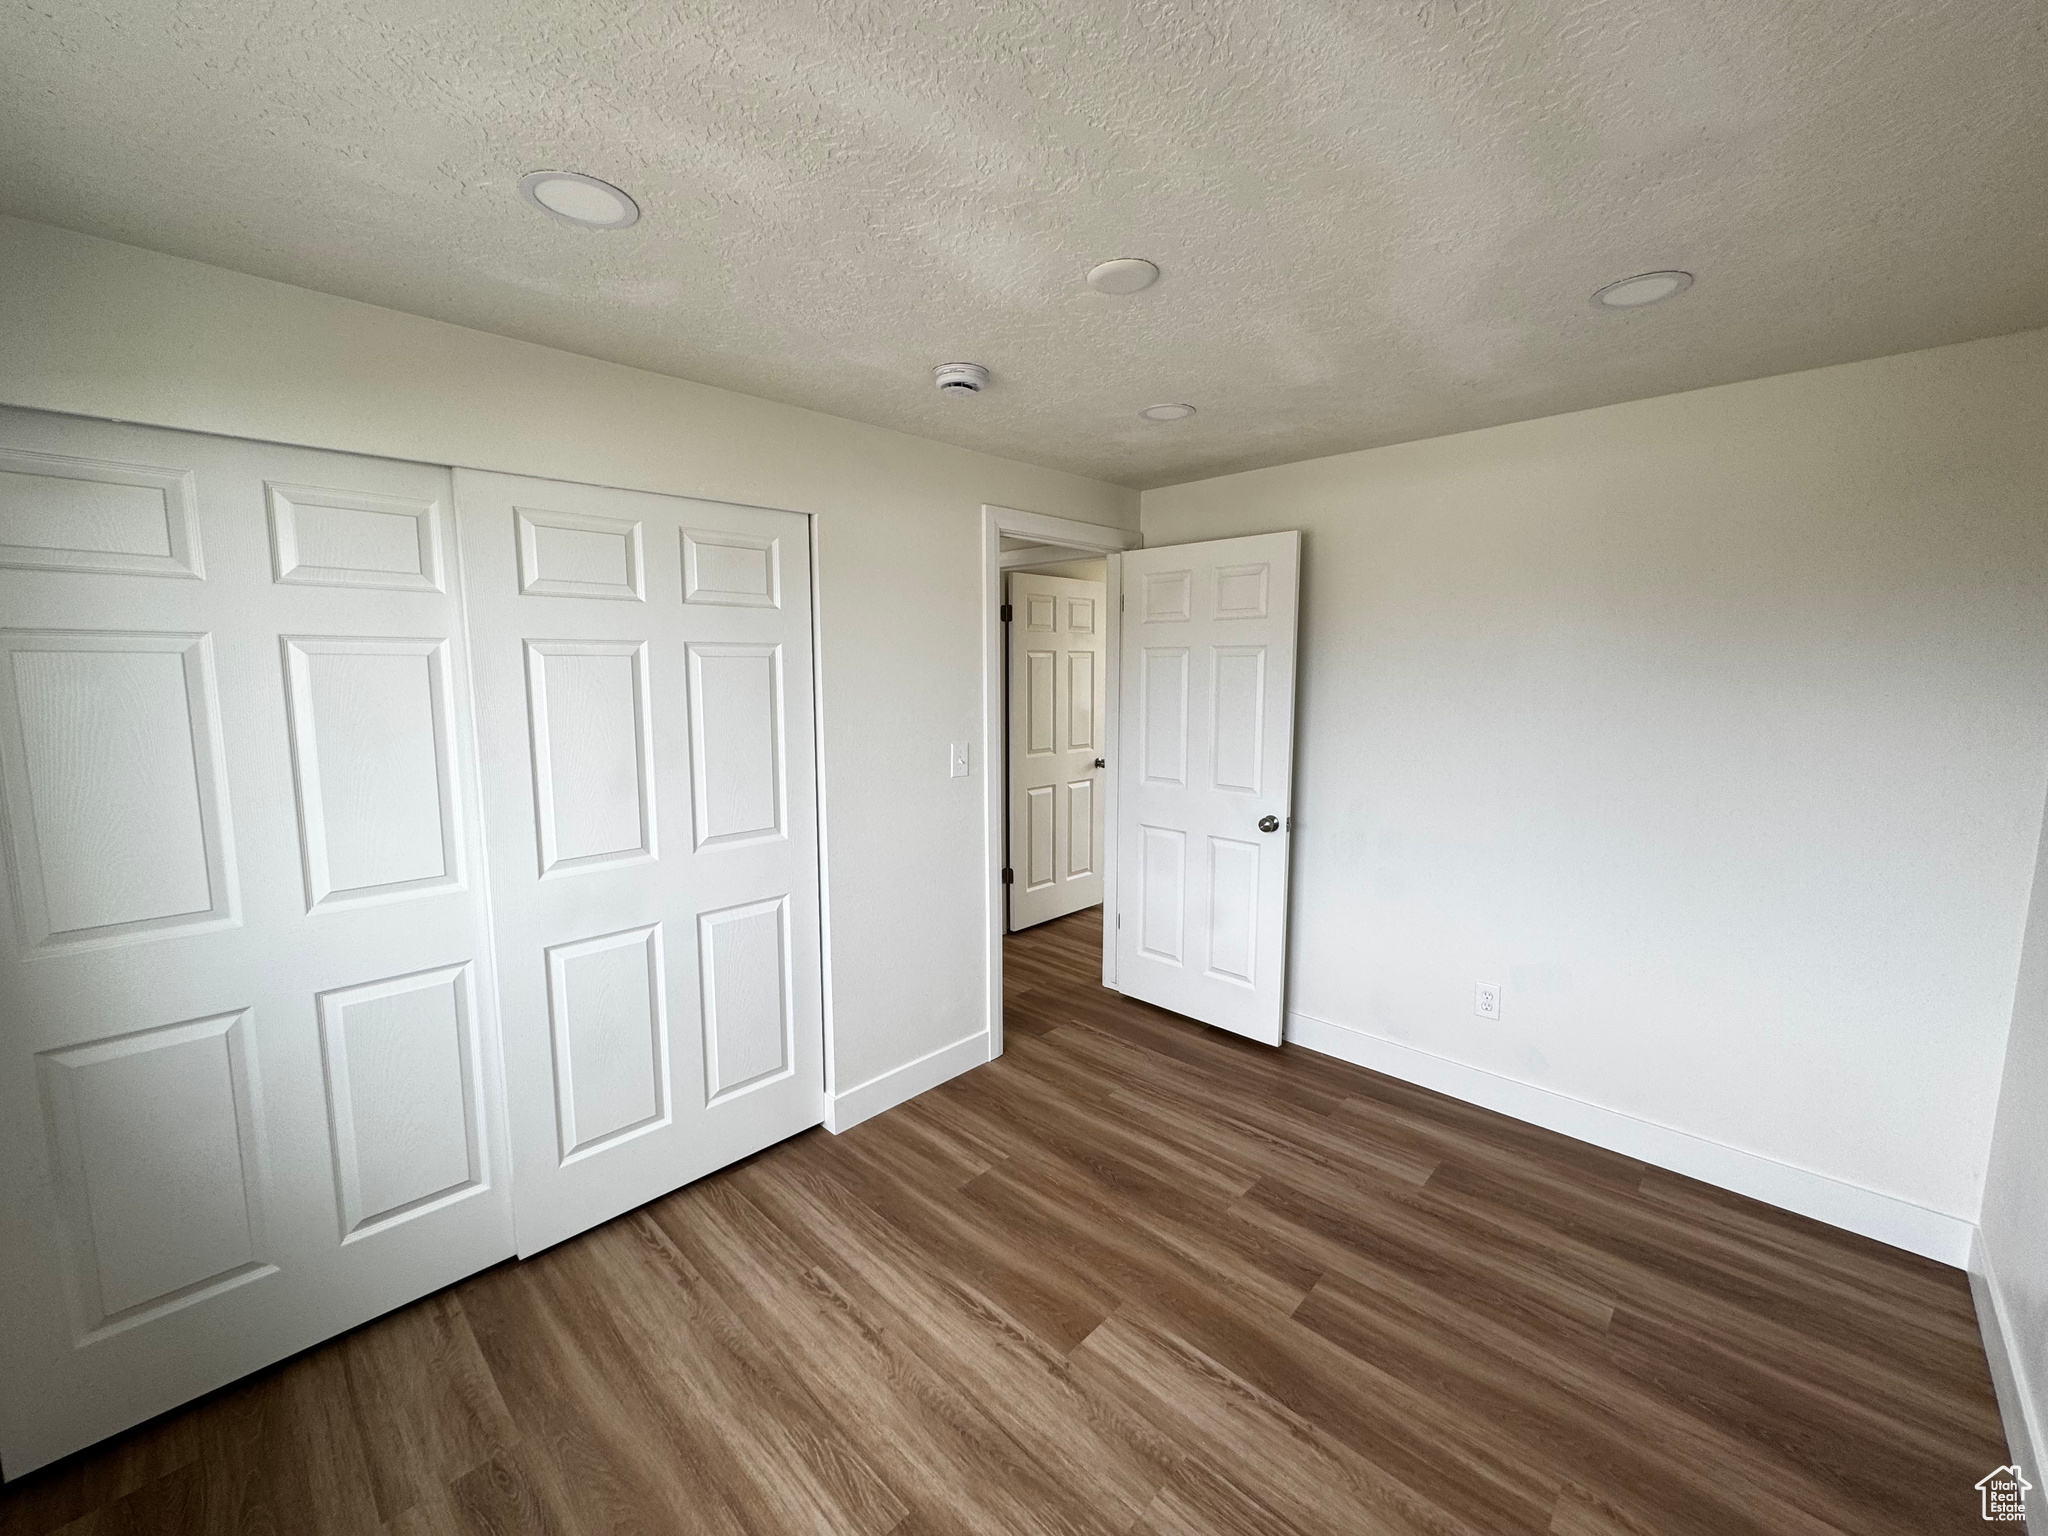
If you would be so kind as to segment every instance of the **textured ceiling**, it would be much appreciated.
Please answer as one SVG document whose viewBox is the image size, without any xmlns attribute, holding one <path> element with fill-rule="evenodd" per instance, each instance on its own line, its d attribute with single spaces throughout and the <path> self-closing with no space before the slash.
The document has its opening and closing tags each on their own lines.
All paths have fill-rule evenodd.
<svg viewBox="0 0 2048 1536">
<path fill-rule="evenodd" d="M 2048 12 L 2038 0 L 1588 0 L 1511 4 L 1488 0 L 699 0 L 691 5 L 483 0 L 0 0 L 0 209 L 158 250 L 1140 487 L 2048 323 Z M 546 218 L 518 200 L 517 178 L 539 166 L 582 170 L 625 185 L 646 210 L 632 229 L 595 234 Z M 1610 278 L 1670 266 L 1699 274 L 1685 298 L 1630 315 L 1595 312 L 1587 295 Z M 1082 286 L 1091 263 L 1124 254 L 1151 257 L 1166 274 L 1151 291 L 1112 299 Z M 986 363 L 996 382 L 976 400 L 940 397 L 928 369 L 952 359 Z M 1155 427 L 1134 412 L 1156 401 L 1193 401 L 1197 418 Z"/>
</svg>

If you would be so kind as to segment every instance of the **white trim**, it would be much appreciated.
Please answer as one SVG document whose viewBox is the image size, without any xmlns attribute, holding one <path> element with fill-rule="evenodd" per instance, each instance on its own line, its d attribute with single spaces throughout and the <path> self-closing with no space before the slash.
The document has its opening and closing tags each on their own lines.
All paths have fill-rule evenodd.
<svg viewBox="0 0 2048 1536">
<path fill-rule="evenodd" d="M 822 1103 L 829 1120 L 835 1077 L 835 1043 L 830 882 L 826 806 L 826 776 L 822 586 L 820 563 L 820 517 L 816 514 L 807 514 L 810 556 L 810 604 L 812 628 L 812 675 L 814 743 L 814 792 L 817 839 L 822 1047 Z"/>
<path fill-rule="evenodd" d="M 1001 540 L 1005 534 L 1106 556 L 1106 602 L 1112 622 L 1117 619 L 1121 590 L 1121 552 L 1142 545 L 1142 536 L 1134 531 L 986 504 L 982 505 L 983 675 L 981 764 L 984 783 L 985 910 L 988 1060 L 1002 1053 L 1004 899 L 1001 880 L 1004 852 L 1003 667 L 1004 651 L 1001 618 L 1003 571 Z M 1116 761 L 1120 622 L 1107 625 L 1105 755 Z M 1104 857 L 1105 915 L 1115 912 L 1114 836 L 1106 831 Z M 1105 825 L 1113 830 L 1116 816 L 1115 771 L 1111 767 L 1105 804 Z M 1113 985 L 1114 930 L 1105 922 L 1105 985 Z"/>
<path fill-rule="evenodd" d="M 827 1101 L 825 1126 L 836 1135 L 858 1124 L 991 1059 L 989 1034 L 985 1031 L 948 1045 L 879 1075 Z"/>
<path fill-rule="evenodd" d="M 497 973 L 499 916 L 495 910 L 483 797 L 481 714 L 474 626 L 469 602 L 471 561 L 475 553 L 467 548 L 460 484 L 463 474 L 451 465 L 448 528 L 445 546 L 452 567 L 448 574 L 463 648 L 462 686 L 468 711 L 468 728 L 463 745 L 470 757 L 473 806 L 465 812 L 475 818 L 476 888 L 482 905 L 483 925 L 476 969 L 480 1020 L 479 1043 L 483 1050 L 485 1109 L 495 1116 L 503 1149 L 505 1199 L 510 1200 L 512 1173 L 510 1094 L 506 1073 L 505 1031 L 500 980 Z M 516 1252 L 518 1220 L 514 1209 L 512 1224 Z"/>
<path fill-rule="evenodd" d="M 1013 569 L 1099 557 L 1105 552 L 1098 549 L 1075 548 L 1071 546 L 1035 545 L 1027 547 L 999 552 L 999 563 L 1003 570 L 1008 571 Z"/>
<path fill-rule="evenodd" d="M 1117 987 L 1117 944 L 1118 904 L 1116 846 L 1119 809 L 1119 775 L 1115 770 L 1119 748 L 1122 618 L 1122 553 L 1109 553 L 1105 560 L 1105 607 L 1104 754 L 1110 766 L 1105 773 L 1105 808 L 1102 856 L 1104 876 L 1102 977 L 1104 987 L 1113 990 Z"/>
<path fill-rule="evenodd" d="M 1286 1018 L 1284 1040 L 1448 1095 L 1959 1268 L 1967 1264 L 1974 1227 L 1972 1222 L 1813 1171 L 1596 1105 L 1290 1009 Z"/>
<path fill-rule="evenodd" d="M 1982 1231 L 1975 1232 L 1969 1259 L 1969 1276 L 1980 1329 L 2011 1458 L 2019 1464 L 2038 1495 L 2048 1484 L 2048 1413 L 2033 1392 L 2022 1357 L 2012 1348 L 2010 1318 Z"/>
<path fill-rule="evenodd" d="M 1039 543 L 1065 547 L 1092 553 L 1126 550 L 1142 546 L 1142 536 L 1136 531 L 984 503 L 982 509 L 985 530 L 992 522 L 996 527 L 998 553 L 1001 536 L 1026 537 Z"/>
</svg>

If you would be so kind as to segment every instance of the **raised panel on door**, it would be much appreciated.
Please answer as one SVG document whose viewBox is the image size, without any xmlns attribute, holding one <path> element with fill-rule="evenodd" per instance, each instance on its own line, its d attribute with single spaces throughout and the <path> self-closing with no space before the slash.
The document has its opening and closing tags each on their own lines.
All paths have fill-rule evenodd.
<svg viewBox="0 0 2048 1536">
<path fill-rule="evenodd" d="M 460 531 L 474 635 L 513 1134 L 519 1251 L 530 1254 L 822 1119 L 823 1087 L 808 529 L 797 514 L 459 470 Z"/>
<path fill-rule="evenodd" d="M 188 468 L 94 459 L 86 456 L 0 447 L 0 567 L 197 580 L 204 577 L 193 475 Z"/>
<path fill-rule="evenodd" d="M 794 1063 L 787 899 L 780 897 L 699 915 L 699 960 L 705 1024 L 707 1098 L 711 1104 L 788 1075 Z"/>
<path fill-rule="evenodd" d="M 445 469 L 0 409 L 0 848 L 0 1279 L 0 1466 L 11 1478 L 500 1260 L 512 1251 L 492 950 L 484 913 L 466 661 Z"/>
<path fill-rule="evenodd" d="M 474 1024 L 473 967 L 466 963 L 412 975 L 367 982 L 321 994 L 318 1003 L 343 1242 L 351 1242 L 487 1188 L 488 1172 L 481 1130 L 479 1042 Z"/>
<path fill-rule="evenodd" d="M 1057 877 L 1056 855 L 1057 841 L 1056 813 L 1057 791 L 1054 785 L 1040 785 L 1027 788 L 1023 794 L 1025 809 L 1022 842 L 1023 865 L 1019 877 L 1026 893 L 1053 885 Z"/>
<path fill-rule="evenodd" d="M 275 580 L 281 583 L 379 588 L 404 591 L 444 592 L 439 505 L 435 501 L 332 489 L 271 483 L 267 487 Z"/>
<path fill-rule="evenodd" d="M 1096 838 L 1099 821 L 1096 780 L 1092 777 L 1071 781 L 1064 788 L 1065 796 L 1064 819 L 1066 831 L 1063 876 L 1070 880 L 1099 873 Z"/>
<path fill-rule="evenodd" d="M 1211 835 L 1207 838 L 1208 862 L 1206 929 L 1206 962 L 1208 975 L 1249 987 L 1256 982 L 1259 875 L 1262 845 L 1250 839 Z"/>
<path fill-rule="evenodd" d="M 1217 620 L 1263 619 L 1269 616 L 1268 599 L 1272 569 L 1271 562 L 1260 561 L 1249 564 L 1219 567 L 1214 571 L 1215 595 L 1214 615 Z"/>
<path fill-rule="evenodd" d="M 1097 719 L 1099 712 L 1097 681 L 1098 654 L 1091 651 L 1070 651 L 1066 657 L 1066 746 L 1071 750 L 1095 750 L 1099 747 Z"/>
<path fill-rule="evenodd" d="M 1210 782 L 1216 789 L 1256 796 L 1262 791 L 1265 706 L 1265 648 L 1261 646 L 1225 646 L 1214 649 L 1212 664 Z"/>
<path fill-rule="evenodd" d="M 1186 781 L 1188 752 L 1188 703 L 1190 656 L 1186 647 L 1145 647 L 1140 675 L 1140 727 L 1138 740 L 1145 781 L 1156 784 L 1181 785 Z"/>
<path fill-rule="evenodd" d="M 735 529 L 682 529 L 683 563 L 683 598 L 686 603 L 775 609 L 781 607 L 781 535 L 739 532 Z"/>
<path fill-rule="evenodd" d="M 687 641 L 690 745 L 697 848 L 784 836 L 785 764 L 781 645 Z"/>
<path fill-rule="evenodd" d="M 1145 825 L 1140 828 L 1140 861 L 1138 865 L 1139 912 L 1138 935 L 1139 952 L 1148 958 L 1177 967 L 1183 964 L 1187 898 L 1187 835 L 1183 829 Z"/>
<path fill-rule="evenodd" d="M 1136 583 L 1139 587 L 1141 623 L 1148 625 L 1187 621 L 1192 615 L 1193 574 L 1188 570 L 1168 570 L 1137 573 Z"/>
<path fill-rule="evenodd" d="M 1131 744 L 1119 784 L 1119 906 L 1117 985 L 1125 993 L 1275 1045 L 1282 1034 L 1299 535 L 1284 533 L 1136 551 L 1124 557 L 1124 580 L 1134 598 L 1124 615 L 1120 739 Z"/>
<path fill-rule="evenodd" d="M 0 630 L 0 804 L 4 804 L 20 940 L 26 952 L 45 955 L 233 924 L 238 906 L 210 634 L 187 632 Z"/>
<path fill-rule="evenodd" d="M 592 1155 L 621 1139 L 669 1124 L 671 1103 L 662 924 L 653 924 L 550 946 L 545 952 L 559 1132 L 558 1153 L 563 1164 Z"/>
<path fill-rule="evenodd" d="M 535 819 L 542 875 L 553 875 L 656 854 L 650 686 L 646 642 L 562 641 L 526 641 L 527 705 L 534 777 Z"/>
<path fill-rule="evenodd" d="M 85 1346 L 103 1333 L 275 1271 L 263 1235 L 264 1190 L 260 1179 L 250 1076 L 249 1010 L 244 1009 L 43 1052 L 37 1057 L 47 1129 L 56 1152 L 53 1172 L 70 1228 L 76 1342 Z"/>
<path fill-rule="evenodd" d="M 284 640 L 308 906 L 317 910 L 351 902 L 400 898 L 464 882 L 446 639 L 286 636 Z"/>
<path fill-rule="evenodd" d="M 1025 655 L 1026 685 L 1024 693 L 1027 723 L 1023 739 L 1023 750 L 1030 755 L 1045 755 L 1054 752 L 1057 744 L 1054 696 L 1058 656 L 1054 651 L 1029 650 Z"/>
<path fill-rule="evenodd" d="M 635 602 L 645 600 L 643 569 L 644 530 L 637 520 L 575 514 L 538 507 L 516 507 L 519 589 L 523 595 L 589 597 Z"/>
</svg>

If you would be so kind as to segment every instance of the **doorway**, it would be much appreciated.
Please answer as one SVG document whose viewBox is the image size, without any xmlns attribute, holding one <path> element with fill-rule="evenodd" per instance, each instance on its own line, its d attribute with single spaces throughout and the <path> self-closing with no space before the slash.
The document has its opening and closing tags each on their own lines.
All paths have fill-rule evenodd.
<svg viewBox="0 0 2048 1536">
<path fill-rule="evenodd" d="M 1071 926 L 1114 906 L 1116 679 L 1122 552 L 1142 542 L 1133 532 L 993 506 L 984 506 L 984 678 L 983 749 L 988 883 L 986 917 L 991 1055 L 1002 1051 L 1005 934 L 1057 919 Z M 1104 985 L 1115 985 L 1115 947 L 1097 941 Z"/>
<path fill-rule="evenodd" d="M 1027 570 L 1100 556 L 1105 574 L 1102 902 L 1054 920 L 1078 932 L 1081 911 L 1098 913 L 1103 986 L 1231 1032 L 1277 1046 L 1284 1034 L 1287 885 L 1291 861 L 1294 697 L 1302 546 L 1297 530 L 1142 549 L 1139 535 L 985 506 L 984 734 L 990 1055 L 1001 1053 L 1006 936 L 1017 869 L 1004 769 L 1013 629 L 1002 621 L 1006 569 Z"/>
</svg>

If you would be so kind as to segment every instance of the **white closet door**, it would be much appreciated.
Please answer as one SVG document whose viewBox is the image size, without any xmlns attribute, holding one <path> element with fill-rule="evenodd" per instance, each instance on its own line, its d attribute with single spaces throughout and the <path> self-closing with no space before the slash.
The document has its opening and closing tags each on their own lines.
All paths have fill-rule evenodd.
<svg viewBox="0 0 2048 1536">
<path fill-rule="evenodd" d="M 799 514 L 460 470 L 455 474 L 477 668 L 493 902 L 502 977 L 518 1249 L 526 1256 L 822 1120 L 822 1039 L 808 526 Z"/>
<path fill-rule="evenodd" d="M 492 977 L 447 472 L 437 468 L 14 411 L 0 411 L 0 814 L 8 875 L 0 915 L 0 1463 L 12 1478 L 490 1264 L 512 1251 Z"/>
<path fill-rule="evenodd" d="M 1282 1040 L 1291 804 L 1300 535 L 1291 531 L 1201 543 L 1147 548 L 1124 554 L 1119 707 L 1120 764 L 1117 986 L 1123 993 L 1275 1046 Z"/>
</svg>

